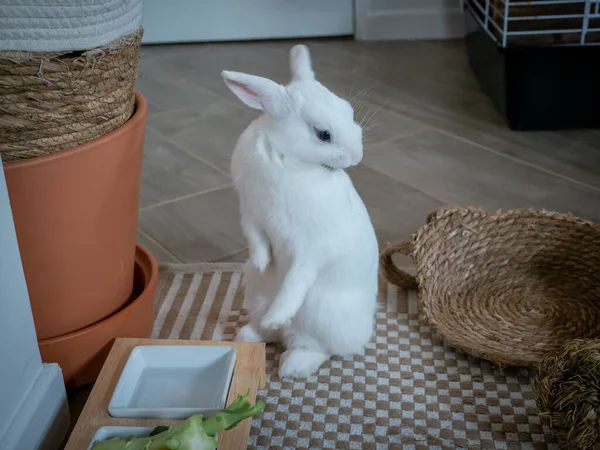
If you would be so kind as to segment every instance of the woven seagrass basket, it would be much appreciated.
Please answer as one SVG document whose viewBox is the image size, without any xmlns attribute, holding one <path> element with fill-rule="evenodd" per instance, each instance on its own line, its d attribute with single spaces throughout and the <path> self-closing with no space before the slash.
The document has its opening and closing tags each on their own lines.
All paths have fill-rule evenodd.
<svg viewBox="0 0 600 450">
<path fill-rule="evenodd" d="M 426 225 L 419 229 L 409 242 L 389 246 L 381 255 L 382 271 L 389 281 L 402 287 L 413 288 L 418 286 L 421 310 L 425 318 L 446 342 L 466 352 L 502 365 L 534 367 L 545 357 L 575 338 L 600 338 L 600 225 L 570 215 L 528 209 L 494 213 L 472 208 L 443 208 L 429 216 Z M 394 263 L 392 256 L 397 253 L 411 254 L 416 267 L 416 278 L 401 270 Z"/>
<path fill-rule="evenodd" d="M 135 33 L 118 39 L 103 47 L 80 52 L 62 53 L 32 52 L 0 52 L 0 153 L 3 162 L 27 159 L 67 149 L 100 137 L 120 127 L 132 116 L 135 104 L 134 87 L 142 37 L 142 29 Z"/>
</svg>

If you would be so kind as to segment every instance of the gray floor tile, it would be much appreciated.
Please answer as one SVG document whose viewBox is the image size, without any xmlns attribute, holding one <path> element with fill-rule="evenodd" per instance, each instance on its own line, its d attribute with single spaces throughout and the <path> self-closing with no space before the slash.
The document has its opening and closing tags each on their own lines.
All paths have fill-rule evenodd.
<svg viewBox="0 0 600 450">
<path fill-rule="evenodd" d="M 146 96 L 154 106 L 150 111 L 153 115 L 158 112 L 175 110 L 184 108 L 190 106 L 196 106 L 200 107 L 219 98 L 218 95 L 202 87 L 202 83 L 192 77 L 182 73 L 166 64 L 156 61 L 145 63 L 143 60 L 138 71 L 138 77 L 136 81 L 136 88 Z"/>
<path fill-rule="evenodd" d="M 480 91 L 476 78 L 468 68 L 468 61 L 463 47 L 456 49 L 425 42 L 356 42 L 349 40 L 339 40 L 314 43 L 314 57 L 325 62 L 330 62 L 336 67 L 350 73 L 366 75 L 382 81 L 387 81 L 392 86 L 402 85 L 412 89 L 412 84 L 416 83 L 422 86 L 442 86 L 446 89 L 456 89 L 464 91 Z"/>
<path fill-rule="evenodd" d="M 370 92 L 369 100 L 374 104 L 384 104 L 386 109 L 392 110 L 412 119 L 485 147 L 578 182 L 600 188 L 600 145 L 594 137 L 595 133 L 541 132 L 516 132 L 509 129 L 489 98 L 480 93 L 466 93 L 446 88 L 441 84 L 434 86 L 424 86 L 420 83 L 393 83 L 388 73 L 375 80 L 368 78 L 360 80 L 361 85 L 376 85 Z M 353 77 L 360 79 L 359 74 Z"/>
<path fill-rule="evenodd" d="M 148 117 L 152 117 L 164 111 L 165 110 L 161 107 L 150 101 L 146 98 L 147 99 L 148 107 Z"/>
<path fill-rule="evenodd" d="M 376 231 L 380 248 L 383 248 L 390 242 L 407 240 L 420 227 L 425 224 L 425 220 L 428 214 L 442 206 L 442 202 L 397 180 L 382 174 L 363 164 L 348 172 L 351 177 L 357 191 L 365 203 Z"/>
<path fill-rule="evenodd" d="M 439 127 L 465 139 L 511 157 L 518 159 L 574 181 L 590 185 L 600 189 L 600 146 L 594 147 L 585 142 L 571 137 L 567 133 L 547 132 L 514 132 L 506 128 L 504 124 L 494 124 L 488 122 L 484 124 L 475 124 L 471 126 L 456 123 L 452 124 L 447 123 Z"/>
<path fill-rule="evenodd" d="M 564 130 L 557 133 L 567 138 L 580 142 L 581 142 L 595 149 L 600 152 L 600 130 Z"/>
<path fill-rule="evenodd" d="M 221 96 L 231 96 L 221 77 L 222 70 L 229 70 L 248 73 L 269 78 L 281 83 L 286 83 L 290 78 L 287 52 L 293 44 L 289 42 L 241 42 L 236 44 L 220 43 L 204 45 L 180 45 L 166 46 L 159 60 L 158 66 L 163 73 L 170 73 L 173 80 L 179 82 L 184 81 L 183 86 L 187 86 L 186 82 L 191 81 L 197 86 Z M 150 61 L 151 65 L 146 70 L 151 74 L 156 71 L 156 61 Z"/>
<path fill-rule="evenodd" d="M 435 131 L 427 131 L 374 147 L 366 153 L 365 162 L 371 168 L 405 183 L 446 203 L 479 206 L 490 209 L 507 209 L 523 207 L 534 207 L 572 213 L 593 220 L 600 220 L 600 194 L 497 154 Z"/>
<path fill-rule="evenodd" d="M 175 263 L 180 262 L 176 257 L 156 243 L 153 239 L 149 237 L 139 230 L 138 229 L 137 238 L 137 242 L 145 247 L 152 253 L 156 260 L 160 263 L 167 262 L 171 262 Z"/>
<path fill-rule="evenodd" d="M 215 262 L 221 262 L 240 263 L 244 263 L 248 260 L 249 256 L 249 253 L 247 248 L 233 254 L 217 259 Z"/>
<path fill-rule="evenodd" d="M 214 188 L 232 184 L 229 177 L 184 152 L 155 133 L 152 128 L 146 130 L 142 178 L 141 197 L 141 206 L 143 207 L 170 200 L 183 196 Z"/>
<path fill-rule="evenodd" d="M 162 247 L 166 248 L 183 262 L 195 262 L 210 261 L 233 253 L 242 249 L 246 246 L 239 223 L 238 202 L 233 187 L 220 190 L 140 211 L 139 227 L 158 242 Z"/>
<path fill-rule="evenodd" d="M 425 129 L 425 125 L 390 111 L 383 105 L 377 107 L 367 102 L 362 103 L 358 100 L 358 113 L 356 119 L 363 127 L 363 139 L 365 144 L 375 144 L 419 131 Z"/>
<path fill-rule="evenodd" d="M 217 167 L 226 173 L 230 173 L 230 158 L 239 136 L 250 123 L 259 114 L 243 106 L 239 107 L 221 99 L 199 106 L 164 114 L 148 120 L 148 125 L 161 135 L 188 151 Z"/>
</svg>

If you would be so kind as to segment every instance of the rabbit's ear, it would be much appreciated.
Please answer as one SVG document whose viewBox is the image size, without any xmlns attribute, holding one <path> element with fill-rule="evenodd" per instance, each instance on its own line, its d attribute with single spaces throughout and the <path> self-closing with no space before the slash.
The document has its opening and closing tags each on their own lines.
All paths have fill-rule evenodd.
<svg viewBox="0 0 600 450">
<path fill-rule="evenodd" d="M 296 80 L 314 80 L 314 73 L 312 69 L 310 54 L 308 48 L 304 45 L 295 45 L 290 51 L 290 67 L 293 79 Z"/>
<path fill-rule="evenodd" d="M 232 71 L 223 71 L 222 76 L 226 84 L 230 89 L 243 103 L 252 108 L 263 111 L 268 114 L 274 116 L 279 116 L 285 111 L 286 105 L 284 87 L 270 80 L 265 78 Z"/>
</svg>

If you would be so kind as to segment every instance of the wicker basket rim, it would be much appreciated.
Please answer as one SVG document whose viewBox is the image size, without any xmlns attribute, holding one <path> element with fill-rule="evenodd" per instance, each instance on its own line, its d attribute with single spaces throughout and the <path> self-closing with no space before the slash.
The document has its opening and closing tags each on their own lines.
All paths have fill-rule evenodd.
<svg viewBox="0 0 600 450">
<path fill-rule="evenodd" d="M 600 231 L 600 223 L 579 217 L 571 213 L 566 213 L 534 208 L 520 208 L 503 210 L 501 209 L 491 212 L 483 208 L 475 207 L 461 207 L 448 205 L 440 208 L 430 214 L 427 218 L 426 224 L 422 226 L 419 230 L 411 236 L 411 242 L 415 242 L 418 237 L 430 226 L 434 226 L 437 221 L 445 217 L 456 214 L 460 214 L 464 215 L 471 214 L 478 214 L 485 217 L 502 219 L 506 217 L 512 217 L 516 218 L 526 216 L 534 218 L 539 217 L 550 218 L 554 220 L 562 221 L 584 225 L 588 225 Z"/>
</svg>

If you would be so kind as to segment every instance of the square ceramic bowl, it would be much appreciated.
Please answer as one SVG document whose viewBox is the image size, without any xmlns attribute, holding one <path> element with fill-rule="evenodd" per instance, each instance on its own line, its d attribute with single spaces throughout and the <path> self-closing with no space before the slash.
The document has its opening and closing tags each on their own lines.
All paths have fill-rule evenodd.
<svg viewBox="0 0 600 450">
<path fill-rule="evenodd" d="M 109 413 L 112 417 L 125 418 L 146 418 L 185 419 L 194 414 L 200 413 L 207 417 L 216 414 L 225 407 L 234 369 L 237 351 L 233 346 L 203 346 L 197 345 L 167 346 L 137 346 L 132 351 L 120 377 L 108 407 Z"/>
<path fill-rule="evenodd" d="M 98 429 L 88 447 L 88 450 L 91 450 L 93 445 L 97 441 L 101 441 L 115 437 L 124 439 L 131 436 L 138 437 L 145 437 L 149 435 L 153 429 L 152 427 L 117 426 L 103 426 Z M 217 436 L 214 436 L 216 441 Z"/>
</svg>

